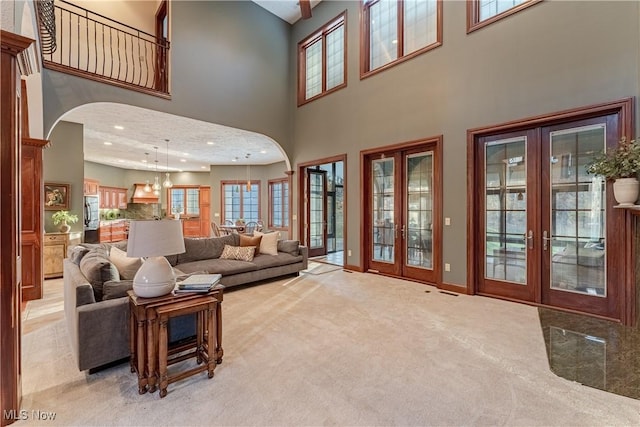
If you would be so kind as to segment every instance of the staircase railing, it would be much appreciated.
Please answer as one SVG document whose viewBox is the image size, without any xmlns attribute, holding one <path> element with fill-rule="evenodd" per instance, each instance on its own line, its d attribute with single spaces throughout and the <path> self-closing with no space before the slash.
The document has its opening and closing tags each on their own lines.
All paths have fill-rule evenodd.
<svg viewBox="0 0 640 427">
<path fill-rule="evenodd" d="M 50 13 L 44 13 L 52 8 L 38 8 L 38 14 L 41 43 L 43 47 L 43 65 L 47 68 L 160 96 L 168 97 L 168 62 L 169 42 L 156 36 L 62 0 L 56 0 L 53 9 L 53 20 Z M 56 38 L 51 42 L 52 34 Z M 49 47 L 44 50 L 45 44 Z"/>
</svg>

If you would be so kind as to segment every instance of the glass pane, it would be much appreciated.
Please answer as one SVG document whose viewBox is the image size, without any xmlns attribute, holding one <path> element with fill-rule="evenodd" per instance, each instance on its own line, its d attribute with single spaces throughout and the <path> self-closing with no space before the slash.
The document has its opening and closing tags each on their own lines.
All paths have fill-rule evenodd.
<svg viewBox="0 0 640 427">
<path fill-rule="evenodd" d="M 369 7 L 370 27 L 370 32 L 369 36 L 370 44 L 369 48 L 370 56 L 370 69 L 372 70 L 391 62 L 397 59 L 397 36 L 397 2 L 394 0 L 382 0 Z"/>
<path fill-rule="evenodd" d="M 428 152 L 408 156 L 406 162 L 407 190 L 407 215 L 406 254 L 406 265 L 416 267 L 432 269 L 433 256 L 432 249 L 432 235 L 433 195 L 432 191 L 433 183 L 433 152 Z"/>
<path fill-rule="evenodd" d="M 247 222 L 255 222 L 260 219 L 258 207 L 259 205 L 259 185 L 251 183 L 249 191 L 244 184 L 240 186 L 243 197 L 242 210 L 242 218 Z"/>
<path fill-rule="evenodd" d="M 199 208 L 199 189 L 187 189 L 186 192 L 187 199 L 186 208 L 186 213 L 190 215 L 200 215 Z"/>
<path fill-rule="evenodd" d="M 393 263 L 394 259 L 394 252 L 395 236 L 394 229 L 395 225 L 394 220 L 394 188 L 393 184 L 394 168 L 394 159 L 381 159 L 372 162 L 373 187 L 372 190 L 373 197 L 372 204 L 373 227 L 372 232 L 373 255 L 372 259 L 376 261 Z"/>
<path fill-rule="evenodd" d="M 311 173 L 309 177 L 310 181 L 310 193 L 309 197 L 310 205 L 310 220 L 309 224 L 310 230 L 310 240 L 309 245 L 310 249 L 324 248 L 324 223 L 325 219 L 324 204 L 325 189 L 324 180 L 324 174 Z"/>
<path fill-rule="evenodd" d="M 327 84 L 326 90 L 329 90 L 344 83 L 344 58 L 345 54 L 344 49 L 344 26 L 340 26 L 326 36 L 326 40 Z"/>
<path fill-rule="evenodd" d="M 486 202 L 485 213 L 485 277 L 489 279 L 509 281 L 519 284 L 526 284 L 527 271 L 525 244 L 524 236 L 527 230 L 526 195 L 526 138 L 517 138 L 508 140 L 493 142 L 486 145 L 485 152 L 485 198 Z"/>
<path fill-rule="evenodd" d="M 309 99 L 321 93 L 322 89 L 322 39 L 319 40 L 308 46 L 305 53 L 306 57 L 306 73 L 305 71 L 306 82 L 305 86 L 306 90 L 305 97 Z"/>
<path fill-rule="evenodd" d="M 479 15 L 480 21 L 482 21 L 497 15 L 506 11 L 528 0 L 479 0 Z"/>
<path fill-rule="evenodd" d="M 184 213 L 184 205 L 185 207 L 184 198 L 184 189 L 171 189 L 171 203 L 170 212 L 171 214 L 180 213 Z"/>
<path fill-rule="evenodd" d="M 404 0 L 404 49 L 403 54 L 406 55 L 425 47 L 437 41 L 437 2 L 434 0 Z"/>
<path fill-rule="evenodd" d="M 551 133 L 551 221 L 552 255 L 550 276 L 552 289 L 574 292 L 602 297 L 606 297 L 605 206 L 605 184 L 601 178 L 587 174 L 584 166 L 597 154 L 605 149 L 605 125 L 598 125 Z"/>
</svg>

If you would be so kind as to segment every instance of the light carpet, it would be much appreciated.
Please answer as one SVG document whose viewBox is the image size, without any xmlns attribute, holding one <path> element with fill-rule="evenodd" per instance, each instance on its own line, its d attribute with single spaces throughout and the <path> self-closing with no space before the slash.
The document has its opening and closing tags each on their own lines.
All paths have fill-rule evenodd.
<svg viewBox="0 0 640 427">
<path fill-rule="evenodd" d="M 160 399 L 157 393 L 138 395 L 136 377 L 125 364 L 91 375 L 76 370 L 63 320 L 23 336 L 23 407 L 30 415 L 34 411 L 55 412 L 55 420 L 39 421 L 32 416 L 16 425 L 172 425 L 249 425 L 272 426 L 333 425 L 367 426 L 486 425 L 533 426 L 640 425 L 640 402 L 561 379 L 549 371 L 536 308 L 483 297 L 447 295 L 425 285 L 368 274 L 335 271 L 325 274 L 304 276 L 227 291 L 223 305 L 223 334 L 224 360 L 211 380 L 203 373 L 169 385 L 167 397 Z"/>
</svg>

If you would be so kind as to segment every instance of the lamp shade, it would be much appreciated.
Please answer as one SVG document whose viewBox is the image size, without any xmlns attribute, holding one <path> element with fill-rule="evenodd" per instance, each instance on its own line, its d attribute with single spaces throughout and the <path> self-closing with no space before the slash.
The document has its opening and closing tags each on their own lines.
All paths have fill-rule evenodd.
<svg viewBox="0 0 640 427">
<path fill-rule="evenodd" d="M 130 222 L 127 250 L 127 257 L 149 257 L 171 255 L 185 252 L 185 249 L 181 222 L 174 220 L 140 220 Z"/>
</svg>

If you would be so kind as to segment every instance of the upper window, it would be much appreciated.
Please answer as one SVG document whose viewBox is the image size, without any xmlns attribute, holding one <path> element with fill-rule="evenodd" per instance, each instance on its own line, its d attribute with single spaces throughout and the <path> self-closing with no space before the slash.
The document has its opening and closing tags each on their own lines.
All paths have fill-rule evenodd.
<svg viewBox="0 0 640 427">
<path fill-rule="evenodd" d="M 168 191 L 169 201 L 169 210 L 168 214 L 180 214 L 186 216 L 199 216 L 200 213 L 199 208 L 200 204 L 199 193 L 199 188 L 187 186 L 174 186 Z"/>
<path fill-rule="evenodd" d="M 287 178 L 269 181 L 269 201 L 270 205 L 269 228 L 280 229 L 288 229 L 289 225 L 289 183 Z"/>
<path fill-rule="evenodd" d="M 310 101 L 346 86 L 346 42 L 345 31 L 346 11 L 302 41 L 298 45 L 298 62 L 299 66 L 298 77 L 298 106 Z"/>
<path fill-rule="evenodd" d="M 223 197 L 222 200 L 222 210 L 224 213 L 222 220 L 230 220 L 234 222 L 239 219 L 243 219 L 247 222 L 260 220 L 260 185 L 259 181 L 252 181 L 245 183 L 223 181 L 221 184 Z"/>
<path fill-rule="evenodd" d="M 539 2 L 543 0 L 472 0 L 467 2 L 467 32 L 470 32 L 501 19 Z"/>
<path fill-rule="evenodd" d="M 361 26 L 363 44 L 364 48 L 361 53 L 361 79 L 376 72 L 423 53 L 442 44 L 442 23 L 441 14 L 442 4 L 441 0 L 364 0 L 363 6 Z"/>
</svg>

